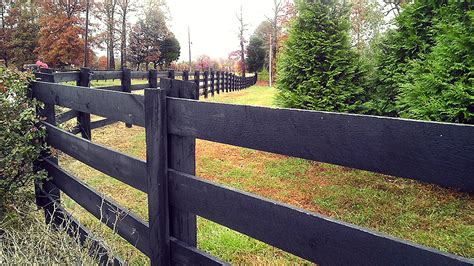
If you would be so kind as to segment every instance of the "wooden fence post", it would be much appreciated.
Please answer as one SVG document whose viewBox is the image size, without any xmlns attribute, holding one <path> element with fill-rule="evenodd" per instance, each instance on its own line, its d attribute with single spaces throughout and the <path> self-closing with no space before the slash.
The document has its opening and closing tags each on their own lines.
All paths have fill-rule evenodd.
<svg viewBox="0 0 474 266">
<path fill-rule="evenodd" d="M 91 121 L 90 114 L 81 112 L 79 112 L 77 118 L 77 124 L 81 134 L 82 138 L 84 138 L 90 140 L 92 139 L 91 128 Z M 88 68 L 81 68 L 80 71 L 80 79 L 81 80 L 77 81 L 77 86 L 86 87 L 90 87 L 91 73 L 90 69 Z"/>
<path fill-rule="evenodd" d="M 168 73 L 168 78 L 173 79 L 175 79 L 175 71 L 173 70 L 169 70 Z"/>
<path fill-rule="evenodd" d="M 209 73 L 208 71 L 204 71 L 204 98 L 208 98 L 208 91 L 209 77 Z"/>
<path fill-rule="evenodd" d="M 226 92 L 230 92 L 230 73 L 228 72 L 226 72 Z"/>
<path fill-rule="evenodd" d="M 235 84 L 236 86 L 236 77 L 234 73 L 232 73 L 231 76 L 231 85 L 232 83 L 231 88 L 232 93 L 234 90 L 235 92 L 236 87 Z"/>
<path fill-rule="evenodd" d="M 220 94 L 221 82 L 221 71 L 217 71 L 216 74 L 216 90 L 217 94 Z"/>
<path fill-rule="evenodd" d="M 36 202 L 38 206 L 44 208 L 45 220 L 47 224 L 54 222 L 54 215 L 60 215 L 60 213 L 54 213 L 57 211 L 54 206 L 54 202 L 60 203 L 60 191 L 56 187 L 51 185 L 50 181 L 44 181 L 41 183 L 35 183 L 35 196 Z M 45 103 L 43 108 L 38 109 L 38 114 L 42 117 L 46 118 L 46 122 L 52 125 L 56 125 L 56 118 L 55 105 Z M 43 76 L 41 81 L 54 83 L 54 75 L 52 69 L 40 69 L 40 73 L 51 74 L 48 76 Z M 52 156 L 48 151 L 42 155 L 49 158 L 52 163 L 58 164 L 58 158 Z M 42 190 L 48 193 L 54 201 L 52 201 L 43 194 Z"/>
<path fill-rule="evenodd" d="M 190 71 L 187 70 L 183 71 L 183 81 L 189 81 L 189 72 Z"/>
<path fill-rule="evenodd" d="M 149 69 L 149 74 L 148 79 L 149 87 L 152 88 L 158 88 L 158 71 L 155 69 L 151 69 L 150 71 Z"/>
<path fill-rule="evenodd" d="M 121 81 L 122 91 L 127 93 L 131 93 L 132 82 L 131 75 L 131 70 L 127 68 L 123 68 L 122 70 L 122 74 Z M 127 123 L 125 124 L 127 128 L 132 128 L 132 124 L 127 124 Z"/>
<path fill-rule="evenodd" d="M 200 94 L 200 73 L 199 71 L 195 71 L 194 78 L 195 83 L 197 86 L 196 90 L 197 100 L 199 100 Z"/>
<path fill-rule="evenodd" d="M 191 175 L 196 175 L 196 139 L 191 137 L 186 137 L 168 134 L 168 139 L 169 143 L 168 148 L 168 168 L 176 170 Z M 170 209 L 170 224 L 171 236 L 172 236 L 184 242 L 190 246 L 196 247 L 197 243 L 197 220 L 196 215 L 182 211 L 172 207 Z M 195 92 L 198 86 L 197 83 L 193 84 L 175 80 L 162 79 L 160 83 L 160 88 L 167 90 L 167 96 L 197 100 L 198 96 Z"/>
<path fill-rule="evenodd" d="M 211 96 L 214 97 L 215 83 L 215 73 L 213 69 L 210 73 L 210 86 Z"/>
<path fill-rule="evenodd" d="M 227 92 L 227 71 L 224 71 L 223 74 L 223 86 L 222 90 L 224 94 L 225 93 Z"/>
<path fill-rule="evenodd" d="M 168 153 L 167 146 L 168 144 L 166 98 L 166 91 L 162 89 L 145 89 L 145 115 L 147 166 L 148 190 L 148 203 L 149 225 L 150 237 L 149 241 L 150 245 L 150 259 L 151 265 L 171 265 L 170 246 L 170 237 L 168 189 L 168 172 L 167 163 Z"/>
</svg>

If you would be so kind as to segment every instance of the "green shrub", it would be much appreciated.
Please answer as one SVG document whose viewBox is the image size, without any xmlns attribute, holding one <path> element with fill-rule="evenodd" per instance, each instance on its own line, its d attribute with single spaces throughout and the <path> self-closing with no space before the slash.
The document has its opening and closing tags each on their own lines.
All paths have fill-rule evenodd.
<svg viewBox="0 0 474 266">
<path fill-rule="evenodd" d="M 337 1 L 311 0 L 298 0 L 296 4 L 298 15 L 290 29 L 288 41 L 278 62 L 278 78 L 277 87 L 279 91 L 277 102 L 284 107 L 343 112 L 357 112 L 364 102 L 366 81 L 365 73 L 356 53 L 351 47 L 349 32 L 350 26 L 348 14 L 349 10 L 348 6 Z"/>
<path fill-rule="evenodd" d="M 269 73 L 268 69 L 265 68 L 263 69 L 259 72 L 258 73 L 258 80 L 261 81 L 269 81 Z"/>
<path fill-rule="evenodd" d="M 437 11 L 437 15 L 433 20 L 433 26 L 435 44 L 429 53 L 423 59 L 411 62 L 409 71 L 407 71 L 407 81 L 401 84 L 400 94 L 397 105 L 401 116 L 409 118 L 438 121 L 474 124 L 474 37 L 474 11 L 466 11 L 460 4 L 452 4 L 441 8 Z"/>
<path fill-rule="evenodd" d="M 376 46 L 376 63 L 375 90 L 371 93 L 369 102 L 367 104 L 370 114 L 393 116 L 398 116 L 399 110 L 396 101 L 402 85 L 407 79 L 406 73 L 411 69 L 410 61 L 419 60 L 430 51 L 434 43 L 432 29 L 432 21 L 435 14 L 435 7 L 428 2 L 431 0 L 419 0 L 412 4 L 405 6 L 403 12 L 396 19 L 394 24 L 398 27 L 387 31 L 382 39 Z"/>
<path fill-rule="evenodd" d="M 14 194 L 25 187 L 31 191 L 32 185 L 34 181 L 45 177 L 43 172 L 36 172 L 33 164 L 39 157 L 41 152 L 46 148 L 43 140 L 45 135 L 44 129 L 38 126 L 39 119 L 36 113 L 39 103 L 29 97 L 29 92 L 28 85 L 31 80 L 31 75 L 6 68 L 0 67 L 0 208 L 4 202 L 14 202 Z"/>
</svg>

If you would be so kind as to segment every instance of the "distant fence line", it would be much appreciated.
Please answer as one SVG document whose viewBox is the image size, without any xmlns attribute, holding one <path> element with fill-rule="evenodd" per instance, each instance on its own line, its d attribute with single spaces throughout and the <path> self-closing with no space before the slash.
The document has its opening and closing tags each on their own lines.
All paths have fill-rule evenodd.
<svg viewBox="0 0 474 266">
<path fill-rule="evenodd" d="M 241 77 L 231 72 L 223 71 L 196 71 L 192 72 L 186 71 L 176 71 L 172 70 L 164 71 L 151 70 L 147 71 L 132 71 L 129 69 L 125 69 L 118 71 L 110 71 L 96 70 L 92 71 L 87 68 L 81 68 L 81 71 L 55 72 L 50 69 L 42 69 L 37 73 L 37 77 L 41 79 L 50 80 L 56 83 L 70 82 L 73 81 L 80 82 L 82 73 L 89 71 L 90 81 L 115 80 L 120 80 L 122 85 L 112 86 L 95 87 L 98 89 L 103 89 L 115 91 L 132 92 L 130 91 L 142 90 L 149 87 L 154 84 L 154 79 L 167 78 L 188 81 L 192 81 L 198 84 L 199 89 L 197 94 L 205 98 L 226 92 L 231 92 L 247 88 L 256 84 L 258 77 L 257 73 L 249 77 Z M 138 84 L 132 84 L 130 80 L 138 80 L 146 80 L 148 83 Z M 48 76 L 53 74 L 53 77 Z"/>
<path fill-rule="evenodd" d="M 90 237 L 90 232 L 78 222 L 61 206 L 60 190 L 67 195 L 135 247 L 150 258 L 152 265 L 220 265 L 224 263 L 197 248 L 197 215 L 313 262 L 332 265 L 472 265 L 472 260 L 416 244 L 237 190 L 196 177 L 196 139 L 200 139 L 375 172 L 474 192 L 474 126 L 347 114 L 233 105 L 198 101 L 198 84 L 193 82 L 161 78 L 159 87 L 154 74 L 150 75 L 152 87 L 143 95 L 88 88 L 90 71 L 82 70 L 79 74 L 78 87 L 49 82 L 32 82 L 32 95 L 46 105 L 40 114 L 46 118 L 47 143 L 52 147 L 148 195 L 148 221 L 144 220 L 111 199 L 104 196 L 61 167 L 55 157 L 48 157 L 39 164 L 52 177 L 36 188 L 38 205 L 44 208 L 47 221 L 56 225 L 65 220 L 72 221 L 72 234 L 80 233 L 81 241 Z M 90 118 L 90 114 L 106 117 L 97 126 L 115 121 L 146 128 L 146 161 L 134 158 L 90 141 L 90 124 L 82 124 Z M 78 114 L 80 138 L 58 127 L 55 106 L 69 108 Z M 47 78 L 61 82 L 73 74 L 38 76 L 43 81 Z M 108 253 L 102 252 L 101 262 L 108 261 Z M 94 246 L 104 251 L 100 241 L 94 241 Z M 120 258 L 114 257 L 114 263 L 121 263 Z M 110 78 L 112 73 L 101 73 Z M 132 75 L 138 77 L 145 72 Z"/>
<path fill-rule="evenodd" d="M 199 99 L 201 95 L 205 98 L 212 97 L 218 94 L 232 92 L 242 90 L 252 86 L 257 82 L 258 77 L 256 73 L 250 77 L 241 77 L 230 72 L 218 71 L 206 71 L 202 73 L 196 70 L 191 76 L 188 71 L 176 72 L 174 70 L 164 71 L 151 70 L 147 71 L 133 71 L 126 69 L 119 71 L 92 71 L 88 68 L 81 68 L 80 71 L 60 72 L 55 72 L 51 69 L 47 69 L 41 68 L 39 72 L 35 73 L 37 79 L 46 82 L 57 83 L 76 82 L 76 86 L 87 87 L 91 87 L 91 81 L 120 80 L 121 85 L 113 86 L 104 86 L 94 87 L 95 89 L 112 91 L 129 93 L 135 91 L 158 87 L 159 81 L 164 78 L 195 82 L 196 86 L 195 99 Z M 80 112 L 73 110 L 60 114 L 56 119 L 60 125 L 77 117 L 77 125 L 70 131 L 75 134 L 81 133 L 84 138 L 88 139 L 92 139 L 92 130 L 98 128 L 117 122 L 108 118 L 98 121 L 91 122 L 90 114 Z M 146 80 L 146 83 L 138 84 L 132 84 L 132 80 Z M 131 128 L 131 123 L 126 125 Z"/>
</svg>

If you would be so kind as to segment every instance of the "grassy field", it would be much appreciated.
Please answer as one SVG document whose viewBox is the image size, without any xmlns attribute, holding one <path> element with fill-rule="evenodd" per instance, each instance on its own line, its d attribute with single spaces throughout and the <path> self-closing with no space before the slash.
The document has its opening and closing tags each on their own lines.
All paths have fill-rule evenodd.
<svg viewBox="0 0 474 266">
<path fill-rule="evenodd" d="M 200 177 L 309 210 L 425 245 L 471 258 L 474 257 L 474 199 L 469 195 L 405 179 L 391 177 L 333 165 L 315 162 L 216 143 L 197 140 L 197 173 Z M 220 258 L 235 264 L 307 264 L 307 262 L 248 237 L 201 218 L 198 221 L 198 243 L 200 248 Z M 147 218 L 147 200 L 146 195 L 125 185 L 66 156 L 61 156 L 61 165 L 101 192 L 113 198 L 142 217 Z M 145 159 L 145 131 L 138 127 L 127 129 L 121 122 L 93 131 L 93 141 L 139 158 Z M 67 208 L 100 235 L 106 238 L 106 242 L 124 258 L 135 264 L 148 263 L 147 259 L 136 250 L 97 222 L 94 218 L 68 198 L 64 201 Z M 223 94 L 206 100 L 217 102 L 266 106 L 274 106 L 275 90 L 267 87 L 253 87 L 247 90 Z"/>
</svg>

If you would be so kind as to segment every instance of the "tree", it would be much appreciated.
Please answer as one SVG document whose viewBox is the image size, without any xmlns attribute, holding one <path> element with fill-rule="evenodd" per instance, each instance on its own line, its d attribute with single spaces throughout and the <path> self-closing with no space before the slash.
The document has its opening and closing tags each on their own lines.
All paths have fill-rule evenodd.
<svg viewBox="0 0 474 266">
<path fill-rule="evenodd" d="M 167 14 L 164 9 L 166 9 L 166 4 L 162 1 L 150 1 L 149 5 L 146 9 L 145 13 L 146 31 L 146 38 L 145 42 L 148 47 L 147 58 L 147 62 L 153 63 L 156 69 L 160 61 L 161 51 L 161 47 L 166 38 L 170 35 L 170 31 L 166 22 L 167 20 Z"/>
<path fill-rule="evenodd" d="M 165 3 L 162 1 L 149 1 L 142 18 L 134 25 L 130 33 L 129 58 L 130 62 L 139 68 L 140 64 L 145 63 L 147 70 L 150 63 L 153 63 L 155 68 L 159 65 L 161 56 L 161 47 L 166 39 L 171 36 L 166 20 L 167 20 L 167 15 L 165 11 L 166 7 Z"/>
<path fill-rule="evenodd" d="M 240 44 L 240 58 L 241 74 L 244 78 L 246 76 L 245 57 L 245 43 L 247 42 L 245 38 L 245 33 L 247 30 L 248 24 L 244 24 L 243 11 L 243 7 L 241 6 L 240 12 L 241 13 L 237 15 L 237 18 L 239 22 L 238 36 Z"/>
<path fill-rule="evenodd" d="M 32 52 L 38 47 L 38 38 L 39 26 L 37 18 L 38 14 L 36 5 L 32 2 L 28 1 L 17 1 L 11 3 L 7 12 L 9 15 L 4 18 L 2 28 L 4 25 L 4 33 L 1 46 L 5 49 L 5 58 L 12 64 L 19 68 L 21 68 L 24 64 L 33 63 L 36 61 L 36 55 Z"/>
<path fill-rule="evenodd" d="M 423 60 L 423 57 L 430 52 L 435 42 L 433 32 L 433 20 L 436 14 L 436 7 L 427 0 L 420 0 L 413 4 L 407 5 L 405 9 L 395 20 L 396 28 L 388 30 L 380 41 L 376 44 L 375 59 L 376 71 L 374 79 L 374 88 L 370 93 L 370 100 L 367 104 L 368 112 L 370 114 L 390 116 L 398 116 L 400 111 L 396 103 L 399 96 L 402 84 L 407 82 L 407 74 L 413 66 L 410 62 L 414 61 Z"/>
<path fill-rule="evenodd" d="M 126 65 L 127 59 L 127 39 L 128 25 L 127 20 L 130 13 L 135 11 L 136 9 L 136 2 L 131 0 L 118 0 L 118 5 L 119 9 L 118 9 L 121 20 L 120 39 L 120 44 L 121 66 L 122 70 Z"/>
<path fill-rule="evenodd" d="M 39 21 L 41 28 L 39 34 L 39 47 L 34 51 L 38 53 L 39 59 L 54 67 L 63 67 L 71 65 L 81 66 L 84 59 L 84 37 L 83 19 L 79 16 L 85 9 L 85 3 L 82 1 L 63 1 L 54 2 L 46 1 L 41 2 L 41 11 L 42 15 Z M 91 49 L 89 52 L 92 53 Z"/>
<path fill-rule="evenodd" d="M 163 42 L 160 47 L 160 57 L 158 63 L 158 64 L 162 70 L 163 66 L 168 67 L 170 66 L 170 64 L 178 59 L 180 55 L 180 51 L 181 47 L 179 42 L 174 35 L 175 34 L 170 33 L 170 34 Z"/>
<path fill-rule="evenodd" d="M 382 7 L 378 1 L 374 0 L 352 0 L 351 21 L 351 28 L 352 42 L 355 47 L 360 51 L 369 48 L 372 40 L 378 36 L 383 29 L 382 28 L 384 21 L 384 15 L 382 11 Z"/>
<path fill-rule="evenodd" d="M 139 69 L 141 64 L 146 62 L 148 49 L 146 42 L 145 43 L 147 31 L 146 33 L 146 26 L 144 20 L 139 20 L 132 28 L 130 32 L 130 41 L 128 51 L 129 49 L 129 53 L 128 59 L 132 65 L 136 66 L 137 71 Z"/>
<path fill-rule="evenodd" d="M 98 69 L 105 70 L 107 69 L 108 60 L 106 56 L 100 56 L 98 59 L 97 65 Z"/>
<path fill-rule="evenodd" d="M 211 58 L 207 55 L 202 55 L 198 57 L 197 61 L 197 65 L 200 70 L 201 68 L 201 71 L 205 71 L 209 69 L 210 68 Z"/>
<path fill-rule="evenodd" d="M 401 117 L 438 121 L 474 124 L 474 40 L 472 36 L 474 32 L 474 12 L 461 3 L 455 2 L 433 6 L 432 2 L 425 3 L 434 7 L 434 13 L 431 33 L 434 39 L 434 43 L 430 50 L 419 59 L 411 61 L 404 80 L 400 85 L 399 95 L 397 101 L 397 106 Z"/>
<path fill-rule="evenodd" d="M 9 6 L 9 2 L 1 0 L 0 3 L 0 21 L 1 25 L 0 30 L 0 51 L 2 51 L 0 55 L 1 57 L 4 61 L 6 66 L 8 66 L 7 42 L 9 39 L 8 29 L 6 25 L 6 19 Z"/>
<path fill-rule="evenodd" d="M 97 18 L 102 21 L 105 26 L 105 32 L 104 32 L 107 51 L 108 61 L 108 69 L 115 69 L 115 54 L 114 50 L 116 45 L 116 37 L 117 26 L 116 15 L 118 0 L 103 0 L 97 4 Z"/>
<path fill-rule="evenodd" d="M 349 33 L 350 26 L 348 13 L 349 9 L 345 4 L 335 1 L 313 0 L 297 0 L 296 5 L 299 15 L 295 20 L 289 34 L 289 38 L 279 60 L 278 95 L 278 101 L 286 107 L 344 112 L 357 112 L 364 99 L 365 76 L 360 67 L 356 53 L 351 48 Z"/>
<path fill-rule="evenodd" d="M 265 62 L 266 52 L 264 44 L 264 41 L 260 38 L 254 35 L 250 38 L 249 46 L 248 44 L 247 49 L 247 54 L 246 65 L 248 69 L 249 72 L 257 72 L 262 70 L 264 66 Z"/>
</svg>

